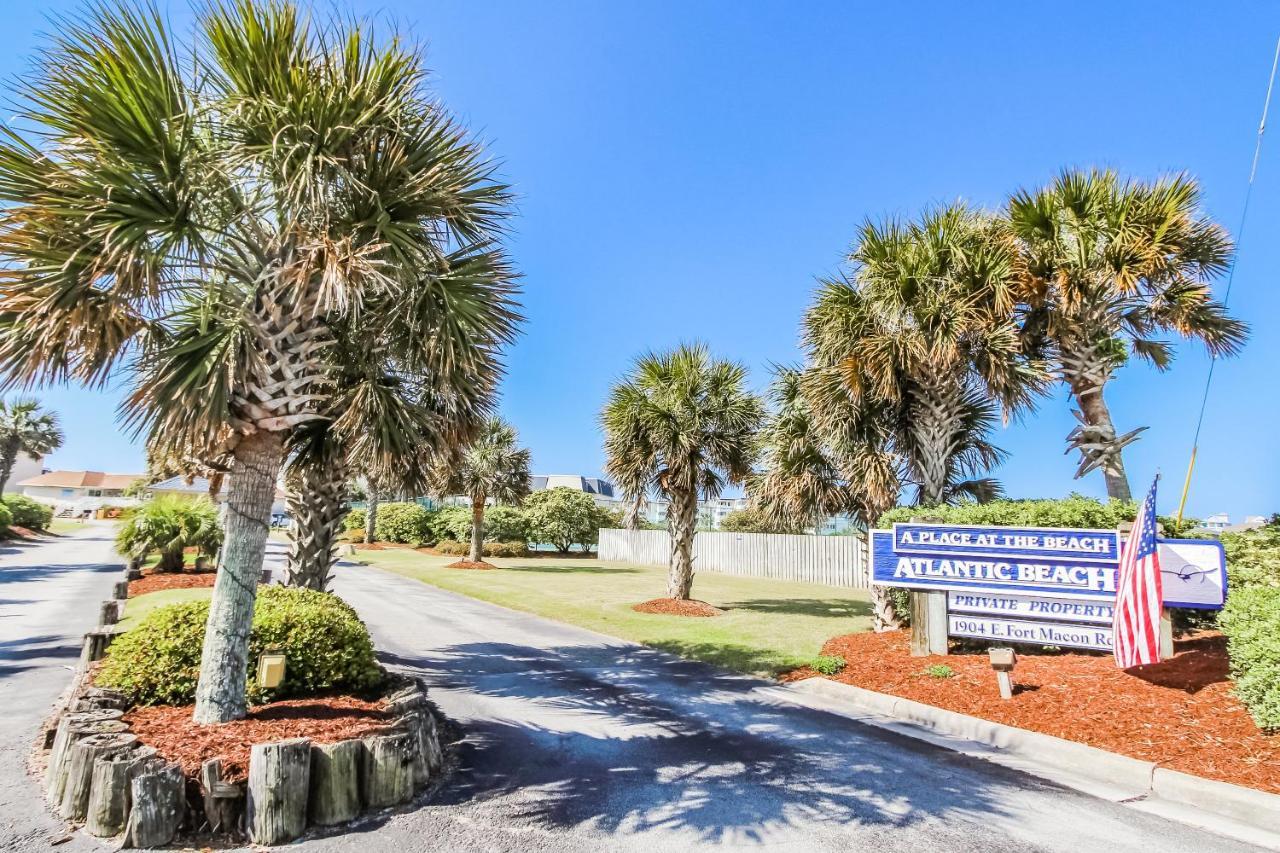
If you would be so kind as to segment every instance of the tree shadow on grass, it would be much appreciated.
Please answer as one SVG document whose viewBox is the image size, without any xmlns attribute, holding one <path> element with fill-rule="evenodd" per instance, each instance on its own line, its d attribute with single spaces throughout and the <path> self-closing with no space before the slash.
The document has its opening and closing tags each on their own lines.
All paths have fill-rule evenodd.
<svg viewBox="0 0 1280 853">
<path fill-rule="evenodd" d="M 789 598 L 776 598 L 774 599 L 749 599 L 720 605 L 725 609 L 753 611 L 762 613 L 817 616 L 831 618 L 852 618 L 871 617 L 873 610 L 871 603 L 867 601 L 843 599 Z"/>
<path fill-rule="evenodd" d="M 679 640 L 658 640 L 644 643 L 648 647 L 687 659 L 703 662 L 733 671 L 768 676 L 776 676 L 805 664 L 777 651 L 741 645 L 720 643 L 707 643 Z"/>
<path fill-rule="evenodd" d="M 501 566 L 502 570 L 515 572 L 555 574 L 596 574 L 600 575 L 633 574 L 643 573 L 640 569 L 611 566 L 589 565 L 533 565 Z"/>
<path fill-rule="evenodd" d="M 460 773 L 432 805 L 465 807 L 472 816 L 492 802 L 495 816 L 515 814 L 548 829 L 583 827 L 596 832 L 630 834 L 652 830 L 728 846 L 775 841 L 781 833 L 813 833 L 814 849 L 844 847 L 834 835 L 851 824 L 891 829 L 927 822 L 937 849 L 953 849 L 964 834 L 1002 814 L 1010 790 L 1029 784 L 1027 777 L 835 715 L 790 705 L 757 691 L 769 684 L 695 662 L 679 660 L 654 649 L 612 645 L 540 648 L 497 642 L 463 643 L 419 656 L 384 656 L 387 661 L 426 676 L 446 712 L 457 702 L 466 736 L 460 747 Z"/>
</svg>

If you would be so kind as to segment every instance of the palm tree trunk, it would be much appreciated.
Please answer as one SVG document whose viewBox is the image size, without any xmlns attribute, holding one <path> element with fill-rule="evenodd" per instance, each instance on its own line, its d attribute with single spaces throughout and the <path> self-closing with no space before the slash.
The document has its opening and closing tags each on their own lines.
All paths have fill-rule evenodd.
<svg viewBox="0 0 1280 853">
<path fill-rule="evenodd" d="M 221 723 L 245 717 L 249 638 L 258 583 L 263 563 L 272 505 L 283 456 L 283 434 L 261 430 L 244 438 L 235 449 L 231 467 L 222 565 L 216 578 L 202 652 L 194 715 L 197 724 Z"/>
<path fill-rule="evenodd" d="M 962 390 L 959 384 L 941 377 L 913 385 L 910 407 L 911 422 L 909 427 L 914 445 L 909 462 L 918 480 L 920 505 L 935 506 L 945 502 L 952 457 L 955 451 L 955 438 L 958 432 L 957 414 Z"/>
<path fill-rule="evenodd" d="M 485 496 L 479 496 L 479 498 L 473 497 L 472 502 L 472 521 L 470 551 L 469 560 L 473 562 L 481 562 L 483 558 L 483 543 L 485 506 L 486 500 Z"/>
<path fill-rule="evenodd" d="M 903 624 L 894 608 L 887 588 L 879 585 L 871 585 L 871 591 L 873 610 L 873 631 L 879 633 L 902 628 Z"/>
<path fill-rule="evenodd" d="M 627 530 L 634 531 L 641 529 L 641 518 L 643 506 L 645 499 L 644 494 L 638 494 L 633 497 L 626 510 L 624 517 L 624 526 Z"/>
<path fill-rule="evenodd" d="M 668 586 L 668 597 L 679 600 L 690 599 L 694 574 L 693 565 L 693 542 L 696 531 L 697 517 L 697 491 L 693 488 L 685 488 L 671 492 L 668 522 L 672 540 L 672 550 Z"/>
<path fill-rule="evenodd" d="M 1088 349 L 1078 353 L 1062 353 L 1062 375 L 1079 405 L 1082 419 L 1090 434 L 1080 440 L 1092 446 L 1080 449 L 1086 459 L 1092 458 L 1101 461 L 1099 467 L 1104 476 L 1108 497 L 1129 502 L 1132 496 L 1120 448 L 1114 445 L 1117 435 L 1103 392 L 1111 373 L 1111 363 L 1105 356 Z"/>
<path fill-rule="evenodd" d="M 365 543 L 373 543 L 376 539 L 376 527 L 378 507 L 380 494 L 372 479 L 369 479 L 368 486 L 366 504 L 365 531 Z"/>
<path fill-rule="evenodd" d="M 326 591 L 332 578 L 332 570 L 337 560 L 337 546 L 347 508 L 346 491 L 347 473 L 345 465 L 334 464 L 305 469 L 297 478 L 289 492 L 288 501 L 293 521 L 285 584 L 292 587 Z"/>
<path fill-rule="evenodd" d="M 5 446 L 3 450 L 3 456 L 0 456 L 0 495 L 3 495 L 4 491 L 11 476 L 16 461 L 16 457 L 19 449 L 17 442 L 9 441 Z"/>
</svg>

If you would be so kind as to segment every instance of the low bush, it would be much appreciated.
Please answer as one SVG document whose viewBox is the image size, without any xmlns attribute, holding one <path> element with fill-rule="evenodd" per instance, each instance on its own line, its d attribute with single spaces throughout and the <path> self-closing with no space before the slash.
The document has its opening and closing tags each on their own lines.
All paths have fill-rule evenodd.
<svg viewBox="0 0 1280 853">
<path fill-rule="evenodd" d="M 835 675 L 844 669 L 847 665 L 847 661 L 843 656 L 835 655 L 819 655 L 811 661 L 810 666 L 813 670 L 823 675 L 828 676 Z"/>
<path fill-rule="evenodd" d="M 429 539 L 440 541 L 447 540 L 464 541 L 470 539 L 471 523 L 471 508 L 464 506 L 451 506 L 442 508 L 433 514 L 428 525 Z"/>
<path fill-rule="evenodd" d="M 223 539 L 223 530 L 218 517 L 218 511 L 208 499 L 203 497 L 194 499 L 177 496 L 160 496 L 128 511 L 116 538 L 116 548 L 121 554 L 134 558 L 143 558 L 154 552 L 160 553 L 158 571 L 180 571 L 184 563 L 184 549 L 195 548 L 198 554 L 213 556 L 221 546 Z"/>
<path fill-rule="evenodd" d="M 924 672 L 928 677 L 939 679 L 946 679 L 951 678 L 955 675 L 955 671 L 948 665 L 944 664 L 935 664 L 926 668 Z"/>
<path fill-rule="evenodd" d="M 526 542 L 485 542 L 482 546 L 482 555 L 498 557 L 521 557 L 529 555 L 529 551 Z M 457 556 L 464 556 L 470 554 L 470 542 L 447 539 L 436 543 L 433 550 L 442 555 Z"/>
<path fill-rule="evenodd" d="M 14 494 L 6 494 L 3 498 L 3 504 L 11 514 L 11 519 L 10 523 L 33 530 L 46 530 L 52 521 L 53 509 L 24 495 Z"/>
<path fill-rule="evenodd" d="M 9 508 L 1 502 L 0 505 L 0 530 L 8 527 L 14 523 L 13 515 Z"/>
<path fill-rule="evenodd" d="M 351 606 L 329 593 L 273 586 L 258 591 L 250 637 L 249 662 L 245 676 L 250 701 L 256 704 L 285 698 L 310 696 L 334 692 L 368 693 L 383 680 L 367 630 Z M 113 643 L 96 683 L 122 691 L 136 703 L 181 705 L 193 702 L 210 602 L 197 601 L 158 608 Z M 256 663 L 260 654 L 268 648 L 281 650 L 286 658 L 285 678 L 278 688 L 264 691 L 256 684 Z"/>
<path fill-rule="evenodd" d="M 1236 694 L 1249 710 L 1254 720 L 1261 729 L 1271 731 L 1280 730 L 1280 587 L 1255 586 L 1231 591 L 1225 608 L 1219 616 L 1219 625 L 1228 638 L 1228 649 Z"/>
<path fill-rule="evenodd" d="M 1259 529 L 1241 532 L 1225 533 L 1220 537 L 1226 554 L 1228 573 L 1228 589 L 1235 590 L 1257 586 L 1280 587 L 1280 526 L 1269 525 Z"/>
<path fill-rule="evenodd" d="M 375 526 L 375 533 L 377 541 L 408 544 L 418 542 L 429 537 L 429 523 L 432 515 L 425 507 L 413 502 L 395 502 L 379 504 Z"/>
<path fill-rule="evenodd" d="M 343 521 L 344 530 L 351 531 L 357 530 L 364 531 L 367 516 L 365 508 L 354 508 L 349 510 Z"/>
<path fill-rule="evenodd" d="M 997 500 L 981 504 L 967 503 L 951 506 L 919 507 L 896 507 L 880 517 L 877 528 L 886 529 L 896 522 L 907 522 L 914 517 L 927 517 L 951 524 L 1030 527 L 1115 529 L 1122 521 L 1132 521 L 1136 516 L 1136 503 L 1113 500 L 1104 502 L 1077 494 L 1073 494 L 1063 499 L 1041 499 Z"/>
<path fill-rule="evenodd" d="M 525 513 L 520 508 L 507 505 L 497 505 L 487 509 L 485 514 L 484 533 L 486 541 L 506 543 L 513 542 L 524 542 L 528 541 L 529 526 Z"/>
</svg>

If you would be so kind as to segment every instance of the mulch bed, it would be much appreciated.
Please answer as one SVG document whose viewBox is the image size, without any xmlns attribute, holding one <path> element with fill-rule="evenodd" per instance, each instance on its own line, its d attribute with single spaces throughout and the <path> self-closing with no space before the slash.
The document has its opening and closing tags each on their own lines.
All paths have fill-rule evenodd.
<svg viewBox="0 0 1280 853">
<path fill-rule="evenodd" d="M 489 570 L 496 569 L 495 565 L 482 561 L 471 561 L 466 559 L 462 559 L 444 566 L 447 568 L 470 570 Z"/>
<path fill-rule="evenodd" d="M 372 733 L 387 723 L 381 701 L 371 702 L 348 696 L 281 701 L 252 708 L 245 719 L 217 725 L 199 726 L 192 721 L 193 706 L 160 706 L 138 707 L 126 713 L 124 719 L 142 743 L 155 747 L 161 756 L 180 765 L 188 778 L 196 778 L 204 761 L 217 757 L 222 759 L 226 781 L 242 781 L 247 778 L 250 749 L 253 744 L 303 737 L 319 743 L 331 743 Z"/>
<path fill-rule="evenodd" d="M 198 572 L 188 569 L 181 572 L 155 573 L 144 574 L 143 577 L 129 582 L 128 594 L 130 598 L 162 590 L 200 588 L 210 588 L 214 586 L 217 571 L 211 570 Z"/>
<path fill-rule="evenodd" d="M 713 617 L 725 612 L 701 600 L 680 600 L 669 598 L 658 598 L 632 606 L 633 611 L 644 613 L 682 616 L 691 617 Z"/>
<path fill-rule="evenodd" d="M 1120 672 L 1109 655 L 1081 653 L 1027 654 L 1020 652 L 1014 675 L 1019 688 L 1011 700 L 1002 700 L 985 652 L 912 658 L 909 653 L 909 631 L 869 632 L 836 637 L 825 644 L 821 654 L 842 656 L 848 665 L 832 679 L 998 722 L 1092 745 L 1195 775 L 1280 793 L 1280 736 L 1261 733 L 1241 703 L 1232 695 L 1224 636 L 1206 631 L 1175 643 L 1175 657 L 1155 665 Z M 927 667 L 943 664 L 955 671 L 953 678 L 935 678 L 924 673 Z M 784 682 L 818 674 L 806 667 L 782 676 Z"/>
</svg>

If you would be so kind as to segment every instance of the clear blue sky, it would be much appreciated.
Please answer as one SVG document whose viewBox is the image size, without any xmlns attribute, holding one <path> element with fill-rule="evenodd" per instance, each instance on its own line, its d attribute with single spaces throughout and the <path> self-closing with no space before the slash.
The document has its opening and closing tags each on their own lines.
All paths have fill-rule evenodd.
<svg viewBox="0 0 1280 853">
<path fill-rule="evenodd" d="M 389 17 L 428 45 L 437 91 L 486 140 L 522 199 L 511 250 L 525 276 L 527 327 L 511 354 L 502 407 L 531 447 L 538 472 L 596 474 L 603 463 L 596 414 L 609 387 L 636 353 L 696 338 L 747 364 L 763 390 L 772 364 L 797 361 L 797 329 L 817 276 L 835 270 L 860 221 L 960 198 L 994 207 L 1015 187 L 1045 182 L 1063 165 L 1110 166 L 1137 177 L 1187 169 L 1204 183 L 1208 211 L 1235 233 L 1280 13 L 1269 3 L 920 4 L 909 10 L 897 4 L 721 2 L 381 2 L 342 4 Z M 1280 509 L 1280 442 L 1276 442 L 1279 288 L 1280 138 L 1280 127 L 1265 146 L 1230 307 L 1253 324 L 1254 336 L 1243 357 L 1219 364 L 1190 512 L 1268 513 Z M 1109 388 L 1118 427 L 1152 427 L 1126 457 L 1136 493 L 1162 469 L 1162 512 L 1173 508 L 1181 484 L 1208 359 L 1188 344 L 1166 375 L 1132 364 Z M 1075 462 L 1062 451 L 1073 420 L 1061 394 L 995 438 L 1012 456 L 998 473 L 1014 497 L 1103 492 L 1100 476 L 1072 481 Z M 69 442 L 49 462 L 59 467 L 141 471 L 142 455 L 114 426 L 115 395 L 51 388 L 41 396 L 63 416 Z M 6 4 L 0 16 L 7 42 L 0 70 L 19 74 L 44 24 L 40 10 L 75 9 L 75 3 Z M 163 5 L 180 26 L 190 20 L 184 0 Z"/>
</svg>

